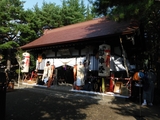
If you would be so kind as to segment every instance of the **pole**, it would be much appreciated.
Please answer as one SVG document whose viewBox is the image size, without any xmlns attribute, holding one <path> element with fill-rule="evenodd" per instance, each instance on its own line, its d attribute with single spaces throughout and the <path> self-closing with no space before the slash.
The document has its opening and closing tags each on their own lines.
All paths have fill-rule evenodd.
<svg viewBox="0 0 160 120">
<path fill-rule="evenodd" d="M 102 92 L 105 93 L 105 80 L 106 79 L 102 78 Z"/>
<path fill-rule="evenodd" d="M 7 88 L 6 84 L 7 86 L 6 81 L 6 74 L 5 73 L 0 71 L 0 97 L 1 95 L 0 102 L 0 118 L 1 120 L 5 120 L 6 106 L 6 86 Z"/>
<path fill-rule="evenodd" d="M 18 86 L 19 88 L 20 76 L 20 64 L 19 66 L 18 77 Z"/>
<path fill-rule="evenodd" d="M 126 70 L 127 76 L 128 78 L 129 76 L 129 72 L 126 60 L 125 52 L 122 42 L 122 38 L 120 38 L 120 41 L 123 54 L 124 64 Z"/>
<path fill-rule="evenodd" d="M 18 77 L 18 86 L 19 88 L 20 76 L 20 71 L 21 63 L 21 59 L 18 53 L 16 56 L 16 58 L 19 66 Z"/>
<path fill-rule="evenodd" d="M 140 83 L 139 90 L 139 101 L 140 113 L 140 118 L 141 116 L 141 85 Z"/>
</svg>

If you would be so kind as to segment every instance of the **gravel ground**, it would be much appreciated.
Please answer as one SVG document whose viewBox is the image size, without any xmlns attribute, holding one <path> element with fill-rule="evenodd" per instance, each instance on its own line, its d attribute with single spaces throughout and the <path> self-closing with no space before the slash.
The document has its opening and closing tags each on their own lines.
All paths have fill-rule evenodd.
<svg viewBox="0 0 160 120">
<path fill-rule="evenodd" d="M 159 111 L 160 106 L 159 105 L 155 105 L 151 107 L 143 106 L 142 108 L 138 103 L 134 103 L 126 99 L 122 98 L 107 96 L 96 95 L 84 94 L 75 92 L 67 91 L 63 87 L 59 86 L 61 89 L 49 89 L 45 88 L 20 86 L 21 87 L 15 87 L 14 91 L 8 92 L 7 91 L 6 98 L 6 120 L 160 120 L 160 109 Z"/>
</svg>

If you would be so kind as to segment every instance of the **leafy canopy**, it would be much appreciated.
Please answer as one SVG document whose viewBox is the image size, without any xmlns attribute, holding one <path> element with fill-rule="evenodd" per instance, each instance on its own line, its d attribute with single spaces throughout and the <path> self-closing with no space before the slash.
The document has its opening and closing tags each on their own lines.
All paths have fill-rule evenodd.
<svg viewBox="0 0 160 120">
<path fill-rule="evenodd" d="M 21 19 L 21 15 L 23 10 L 22 2 L 18 0 L 1 0 L 0 3 L 0 14 L 1 12 L 0 17 L 0 49 L 5 49 L 14 48 L 19 46 L 18 42 L 19 38 L 19 27 L 18 27 L 20 19 Z"/>
</svg>

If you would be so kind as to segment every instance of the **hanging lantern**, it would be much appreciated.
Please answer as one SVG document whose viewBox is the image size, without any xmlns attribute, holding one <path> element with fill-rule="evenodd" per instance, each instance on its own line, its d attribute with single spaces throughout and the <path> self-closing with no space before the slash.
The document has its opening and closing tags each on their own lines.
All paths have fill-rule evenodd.
<svg viewBox="0 0 160 120">
<path fill-rule="evenodd" d="M 105 76 L 103 77 L 107 76 L 110 76 L 110 46 L 106 44 L 103 44 L 99 46 L 99 68 L 98 75 L 101 76 Z"/>
<path fill-rule="evenodd" d="M 42 61 L 42 55 L 38 55 L 38 63 L 41 63 Z"/>
<path fill-rule="evenodd" d="M 30 60 L 30 54 L 26 52 L 25 51 L 22 55 L 21 68 L 21 72 L 25 73 L 29 72 L 29 68 Z"/>
</svg>

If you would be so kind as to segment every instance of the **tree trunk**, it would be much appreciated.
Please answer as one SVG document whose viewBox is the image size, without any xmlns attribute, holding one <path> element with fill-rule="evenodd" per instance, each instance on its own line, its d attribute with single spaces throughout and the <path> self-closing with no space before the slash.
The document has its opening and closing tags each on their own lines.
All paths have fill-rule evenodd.
<svg viewBox="0 0 160 120">
<path fill-rule="evenodd" d="M 11 49 L 8 49 L 7 52 L 7 70 L 11 71 L 10 70 L 11 66 L 11 55 L 10 57 L 11 53 Z"/>
</svg>

